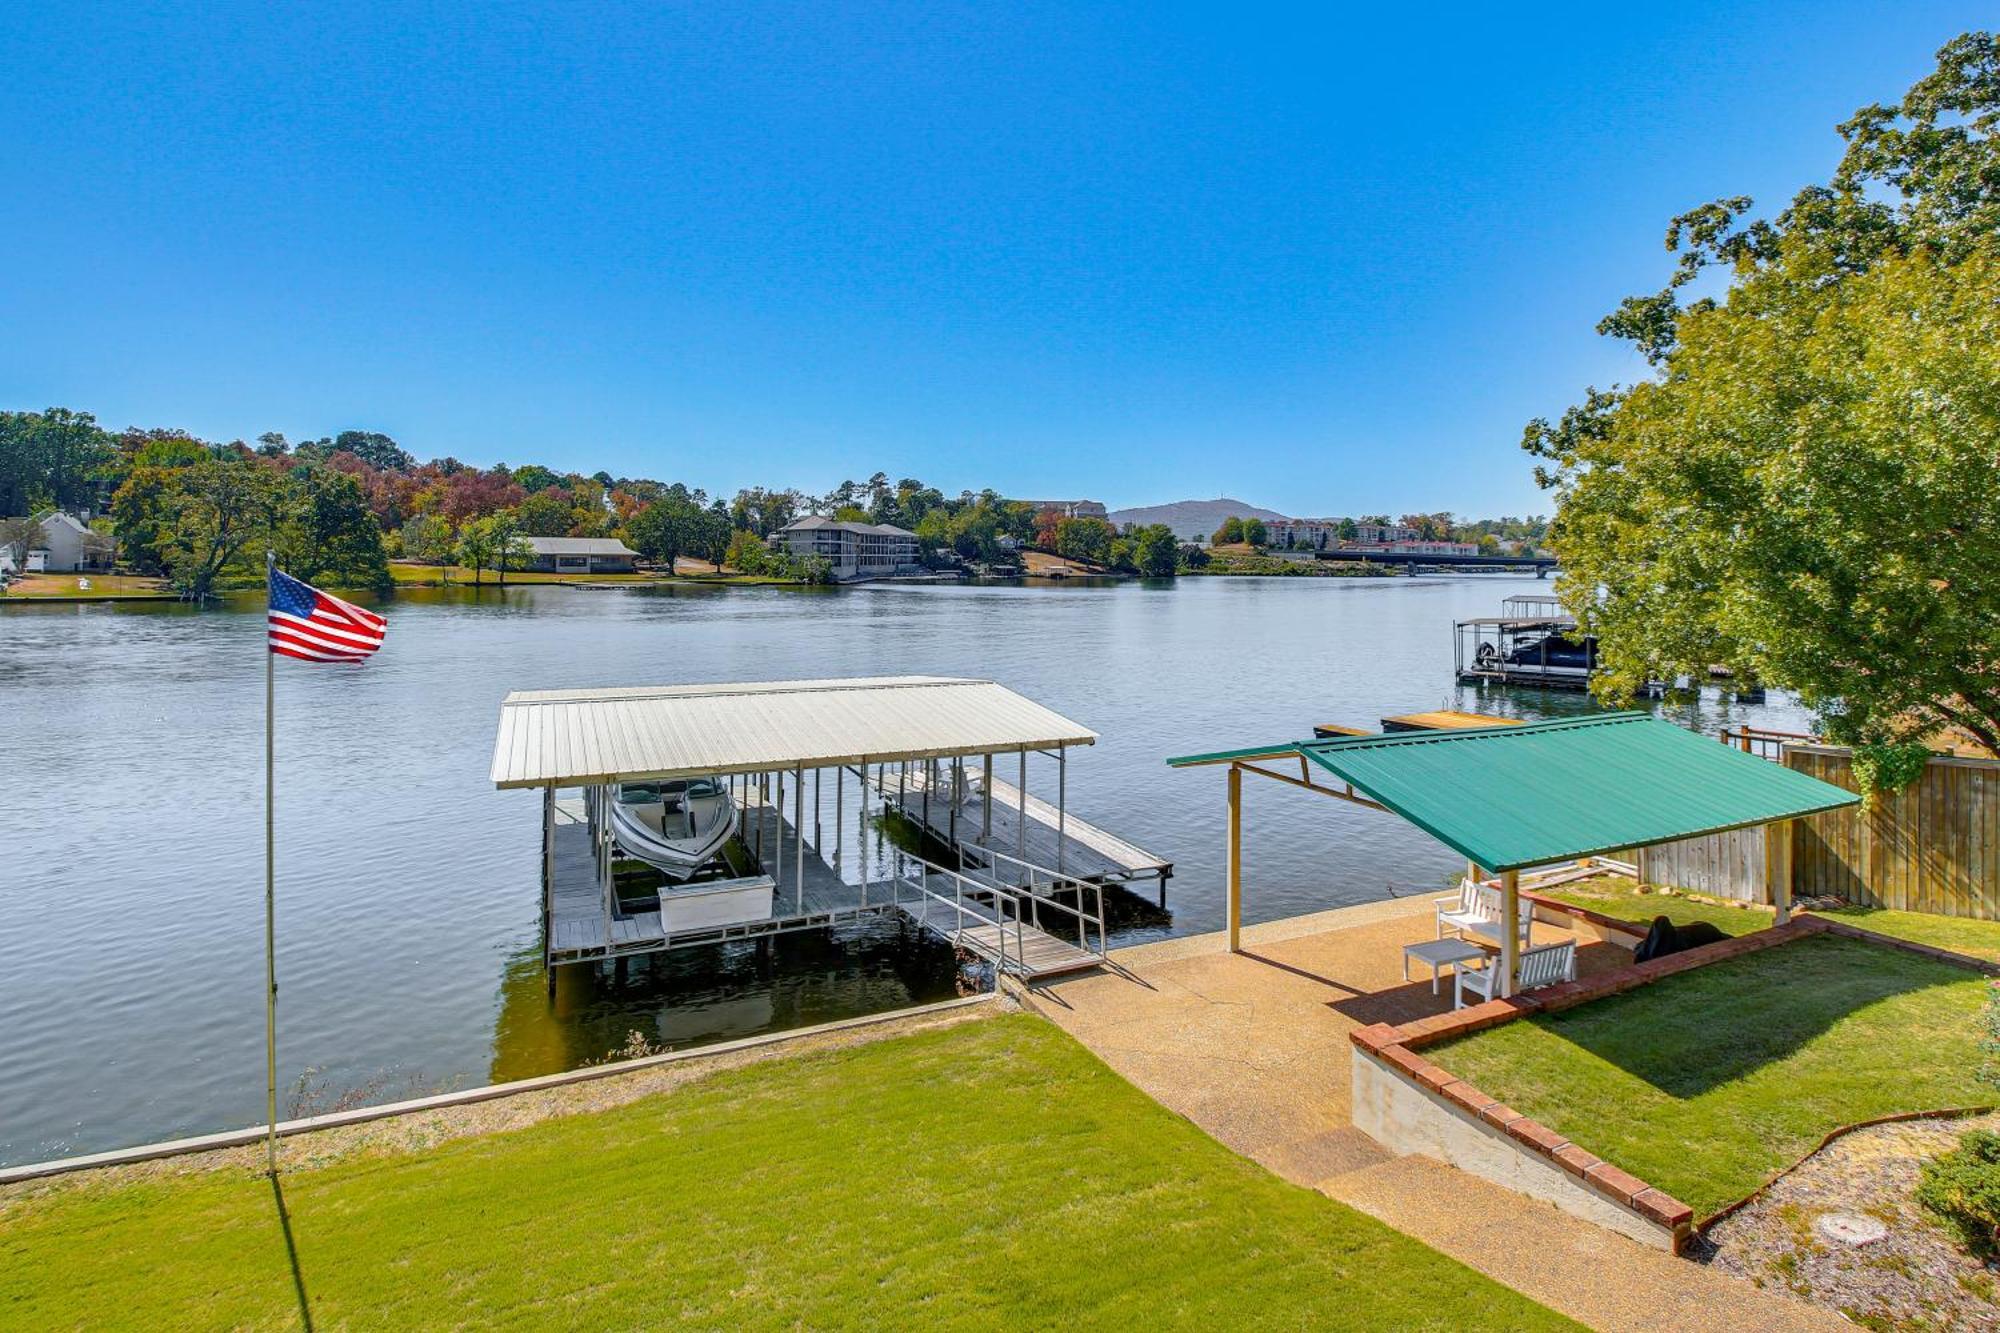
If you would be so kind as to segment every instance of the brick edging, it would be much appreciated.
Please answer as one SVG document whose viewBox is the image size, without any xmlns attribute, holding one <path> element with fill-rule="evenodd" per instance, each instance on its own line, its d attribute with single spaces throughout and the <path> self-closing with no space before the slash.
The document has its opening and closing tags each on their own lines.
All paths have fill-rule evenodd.
<svg viewBox="0 0 2000 1333">
<path fill-rule="evenodd" d="M 1531 994 L 1495 1000 L 1399 1025 L 1376 1023 L 1350 1032 L 1351 1043 L 1417 1085 L 1590 1185 L 1616 1203 L 1672 1233 L 1675 1252 L 1680 1252 L 1694 1231 L 1691 1206 L 1593 1154 L 1418 1054 L 1421 1049 L 1539 1013 L 1554 1013 L 1637 988 L 1672 975 L 1772 948 L 1809 936 L 1829 934 L 1871 943 L 2000 978 L 2000 964 L 1871 931 L 1815 914 L 1801 914 L 1783 923 L 1594 977 L 1539 989 Z M 1631 933 L 1631 924 L 1558 901 L 1534 900 Z M 1741 1205 L 1745 1200 L 1703 1221 L 1704 1228 Z M 1901 1114 L 1886 1119 L 1918 1118 L 1932 1113 Z M 1826 1142 L 1848 1131 L 1844 1128 L 1827 1137 Z"/>
<path fill-rule="evenodd" d="M 1539 892 L 1520 890 L 1520 897 L 1536 906 L 1567 914 L 1602 929 L 1643 940 L 1647 930 L 1632 921 L 1608 915 Z"/>
<path fill-rule="evenodd" d="M 1611 1200 L 1671 1234 L 1676 1253 L 1685 1246 L 1694 1229 L 1691 1206 L 1598 1156 L 1418 1054 L 1420 1049 L 1538 1013 L 1552 1013 L 1636 988 L 1677 973 L 1756 952 L 1831 929 L 1823 919 L 1801 917 L 1777 926 L 1635 965 L 1599 977 L 1559 984 L 1527 995 L 1499 999 L 1396 1026 L 1378 1022 L 1350 1033 L 1351 1042 L 1412 1082 L 1550 1162 Z"/>
<path fill-rule="evenodd" d="M 1873 931 L 1831 918 L 1815 914 L 1806 918 L 1818 923 L 1825 932 L 1891 948 L 1935 961 L 1971 970 L 1990 977 L 2000 977 L 2000 964 L 1979 958 Z"/>
</svg>

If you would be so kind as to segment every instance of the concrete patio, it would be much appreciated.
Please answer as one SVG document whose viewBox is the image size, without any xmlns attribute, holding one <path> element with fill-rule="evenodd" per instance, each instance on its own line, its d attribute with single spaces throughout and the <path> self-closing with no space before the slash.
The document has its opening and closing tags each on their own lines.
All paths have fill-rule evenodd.
<svg viewBox="0 0 2000 1333">
<path fill-rule="evenodd" d="M 1115 950 L 1108 970 L 1046 981 L 1027 989 L 1023 999 L 1080 1040 L 1137 1087 L 1276 1174 L 1349 1203 L 1559 1311 L 1599 1329 L 1713 1328 L 1717 1308 L 1729 1308 L 1736 1329 L 1848 1328 L 1833 1315 L 1653 1249 L 1426 1157 L 1394 1157 L 1350 1121 L 1350 1032 L 1369 1024 L 1407 1022 L 1451 1007 L 1449 975 L 1433 996 L 1427 968 L 1414 967 L 1409 983 L 1402 976 L 1402 945 L 1435 935 L 1430 897 L 1357 906 L 1243 929 L 1241 953 L 1231 954 L 1222 933 Z M 1583 978 L 1630 965 L 1628 948 L 1579 938 L 1578 969 Z M 1568 932 L 1537 923 L 1535 944 L 1554 942 Z"/>
</svg>

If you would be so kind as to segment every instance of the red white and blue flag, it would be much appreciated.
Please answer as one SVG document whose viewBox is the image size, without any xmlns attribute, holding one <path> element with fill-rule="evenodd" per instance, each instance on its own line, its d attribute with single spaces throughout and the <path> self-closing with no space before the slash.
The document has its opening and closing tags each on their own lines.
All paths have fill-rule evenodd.
<svg viewBox="0 0 2000 1333">
<path fill-rule="evenodd" d="M 386 618 L 344 601 L 272 568 L 269 577 L 268 631 L 270 653 L 312 661 L 357 661 L 367 658 L 381 647 L 386 631 Z"/>
</svg>

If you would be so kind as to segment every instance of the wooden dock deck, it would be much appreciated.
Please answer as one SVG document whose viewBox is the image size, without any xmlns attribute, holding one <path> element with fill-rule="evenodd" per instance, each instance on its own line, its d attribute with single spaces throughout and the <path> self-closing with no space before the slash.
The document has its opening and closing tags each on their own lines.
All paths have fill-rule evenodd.
<svg viewBox="0 0 2000 1333">
<path fill-rule="evenodd" d="M 929 805 L 929 830 L 942 841 L 961 848 L 971 861 L 986 847 L 1082 881 L 1110 884 L 1171 877 L 1172 864 L 1068 812 L 1059 822 L 1057 807 L 1032 795 L 1027 796 L 1025 850 L 1022 837 L 1021 791 L 1013 784 L 994 777 L 990 837 L 983 837 L 985 813 L 981 774 L 969 771 L 955 822 L 948 798 L 948 776 Z M 913 765 L 899 803 L 905 815 L 921 825 L 925 819 L 924 772 Z M 1002 860 L 990 873 L 1004 883 L 1019 883 L 1018 867 Z M 897 778 L 886 774 L 882 794 L 893 806 L 899 802 Z"/>
<path fill-rule="evenodd" d="M 1025 922 L 986 920 L 975 923 L 942 903 L 927 900 L 904 905 L 905 914 L 941 937 L 1031 979 L 1093 968 L 1104 962 L 1099 954 Z"/>
<path fill-rule="evenodd" d="M 790 822 L 773 808 L 766 808 L 763 840 L 765 871 L 778 878 L 769 917 L 670 933 L 664 930 L 659 910 L 612 911 L 597 876 L 581 801 L 560 801 L 556 810 L 546 961 L 549 967 L 610 959 L 837 925 L 897 912 L 931 932 L 1013 972 L 1033 978 L 1100 965 L 1101 955 L 1026 922 L 1003 921 L 992 894 L 971 903 L 976 918 L 887 875 L 882 849 L 870 846 L 868 879 L 862 879 L 860 848 L 848 846 L 839 869 L 820 856 L 807 838 L 801 877 L 798 840 Z M 750 813 L 754 829 L 758 811 L 753 803 Z"/>
</svg>

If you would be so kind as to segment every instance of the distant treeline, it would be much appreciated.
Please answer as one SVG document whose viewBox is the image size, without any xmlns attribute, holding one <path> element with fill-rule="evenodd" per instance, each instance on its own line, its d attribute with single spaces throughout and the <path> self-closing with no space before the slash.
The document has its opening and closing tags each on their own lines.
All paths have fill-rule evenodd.
<svg viewBox="0 0 2000 1333">
<path fill-rule="evenodd" d="M 32 513 L 46 507 L 90 512 L 117 534 L 121 564 L 165 578 L 190 598 L 257 578 L 262 549 L 270 546 L 294 575 L 342 587 L 386 587 L 392 557 L 502 571 L 522 564 L 527 536 L 619 537 L 643 557 L 670 569 L 683 556 L 750 573 L 817 581 L 828 576 L 822 560 L 796 558 L 768 543 L 769 536 L 805 513 L 900 526 L 916 532 L 929 559 L 1007 565 L 1020 547 L 1039 547 L 1076 560 L 1147 575 L 1173 575 L 1185 556 L 1164 524 L 1119 531 L 1100 518 L 1072 518 L 985 490 L 950 497 L 914 478 L 846 481 L 825 495 L 752 486 L 727 500 L 681 482 L 560 472 L 538 464 L 482 469 L 448 457 L 421 463 L 385 434 L 357 430 L 295 443 L 276 433 L 220 444 L 174 429 L 104 430 L 89 413 L 54 407 L 42 412 L 0 412 L 0 515 Z"/>
</svg>

